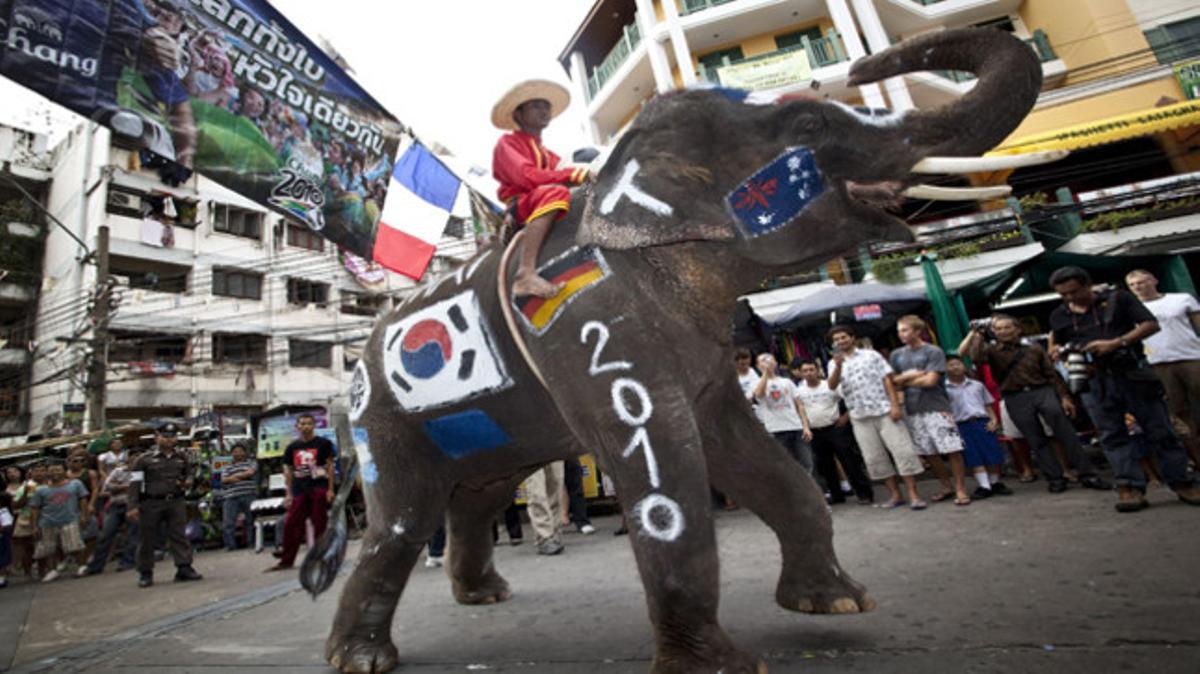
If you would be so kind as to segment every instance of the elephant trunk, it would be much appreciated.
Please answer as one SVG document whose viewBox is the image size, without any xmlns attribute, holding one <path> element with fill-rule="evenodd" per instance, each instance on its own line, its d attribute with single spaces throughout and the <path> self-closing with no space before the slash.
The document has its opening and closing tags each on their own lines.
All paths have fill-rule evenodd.
<svg viewBox="0 0 1200 674">
<path fill-rule="evenodd" d="M 1036 102 L 1042 83 L 1042 66 L 1034 50 L 1017 38 L 997 29 L 966 28 L 946 30 L 918 36 L 856 62 L 851 70 L 849 83 L 856 86 L 911 72 L 937 70 L 969 71 L 979 77 L 973 90 L 951 103 L 931 110 L 913 110 L 906 115 L 897 130 L 921 155 L 961 156 L 981 154 L 1001 143 L 1017 126 Z"/>
</svg>

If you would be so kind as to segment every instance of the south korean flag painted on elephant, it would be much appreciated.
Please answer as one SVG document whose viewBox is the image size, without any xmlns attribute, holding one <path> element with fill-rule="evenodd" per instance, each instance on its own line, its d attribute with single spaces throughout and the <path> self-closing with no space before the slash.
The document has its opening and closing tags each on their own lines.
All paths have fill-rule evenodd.
<svg viewBox="0 0 1200 674">
<path fill-rule="evenodd" d="M 513 384 L 494 345 L 493 334 L 485 322 L 474 290 L 467 290 L 453 297 L 436 303 L 407 316 L 386 328 L 383 353 L 384 375 L 392 392 L 401 406 L 409 412 L 436 408 L 508 388 Z"/>
</svg>

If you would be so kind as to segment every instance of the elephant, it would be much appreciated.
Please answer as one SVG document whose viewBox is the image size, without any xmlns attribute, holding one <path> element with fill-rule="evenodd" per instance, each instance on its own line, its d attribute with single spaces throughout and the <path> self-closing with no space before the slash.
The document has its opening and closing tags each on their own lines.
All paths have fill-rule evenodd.
<svg viewBox="0 0 1200 674">
<path fill-rule="evenodd" d="M 912 240 L 906 225 L 888 212 L 926 158 L 976 156 L 1003 141 L 1031 109 L 1041 88 L 1041 63 L 1026 45 L 1001 31 L 971 28 L 922 35 L 855 62 L 850 84 L 863 84 L 919 70 L 966 70 L 979 75 L 975 89 L 941 108 L 893 113 L 805 97 L 759 105 L 747 93 L 714 87 L 659 94 L 645 106 L 589 184 L 574 191 L 568 216 L 555 224 L 539 258 L 539 274 L 564 286 L 554 298 L 500 298 L 514 271 L 498 244 L 485 248 L 464 264 L 431 282 L 376 324 L 353 375 L 348 416 L 368 437 L 358 453 L 370 520 L 356 566 L 342 590 L 324 657 L 345 672 L 387 671 L 399 662 L 389 631 L 395 609 L 420 550 L 445 518 L 450 538 L 447 567 L 454 599 L 471 605 L 504 601 L 511 590 L 493 563 L 490 525 L 524 477 L 546 464 L 590 449 L 617 486 L 656 639 L 653 672 L 764 672 L 760 658 L 739 649 L 717 621 L 719 565 L 710 502 L 709 482 L 761 518 L 778 536 L 783 561 L 774 599 L 784 609 L 821 615 L 870 611 L 875 603 L 835 558 L 830 517 L 819 487 L 761 426 L 735 380 L 732 364 L 731 319 L 738 298 L 769 277 L 807 270 L 871 240 Z"/>
</svg>

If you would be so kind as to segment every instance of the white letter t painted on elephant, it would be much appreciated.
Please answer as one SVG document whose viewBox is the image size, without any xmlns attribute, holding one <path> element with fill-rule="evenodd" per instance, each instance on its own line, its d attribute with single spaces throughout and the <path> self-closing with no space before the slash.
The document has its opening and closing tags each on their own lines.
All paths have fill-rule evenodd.
<svg viewBox="0 0 1200 674">
<path fill-rule="evenodd" d="M 600 206 L 600 214 L 607 215 L 611 213 L 622 197 L 627 197 L 633 202 L 660 216 L 669 216 L 673 214 L 673 208 L 668 204 L 643 191 L 634 184 L 633 180 L 640 167 L 637 159 L 631 159 L 625 166 L 622 174 L 615 185 L 603 199 Z"/>
</svg>

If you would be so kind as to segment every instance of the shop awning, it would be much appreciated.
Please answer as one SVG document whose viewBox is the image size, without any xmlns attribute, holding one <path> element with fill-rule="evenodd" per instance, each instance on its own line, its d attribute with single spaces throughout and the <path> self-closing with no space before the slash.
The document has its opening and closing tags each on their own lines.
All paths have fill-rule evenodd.
<svg viewBox="0 0 1200 674">
<path fill-rule="evenodd" d="M 1158 133 L 1192 125 L 1200 125 L 1200 99 L 1161 107 L 1157 107 L 1098 120 L 1013 140 L 988 153 L 990 155 L 1008 155 L 1055 149 L 1069 150 L 1105 144 Z"/>
</svg>

